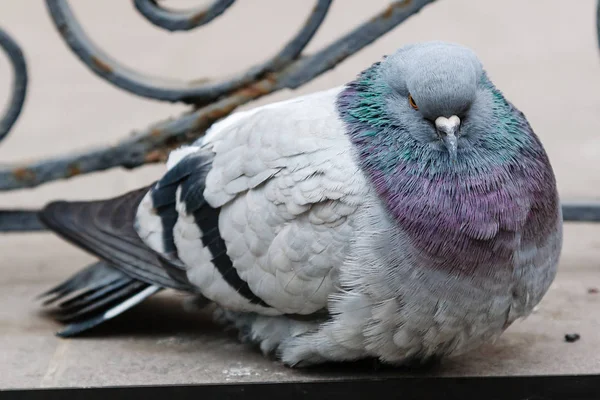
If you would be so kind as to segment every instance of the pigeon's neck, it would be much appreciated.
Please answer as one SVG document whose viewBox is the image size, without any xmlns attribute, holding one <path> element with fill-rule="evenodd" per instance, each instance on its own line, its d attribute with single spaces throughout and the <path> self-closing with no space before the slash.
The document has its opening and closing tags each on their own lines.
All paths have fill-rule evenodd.
<svg viewBox="0 0 600 400">
<path fill-rule="evenodd" d="M 556 226 L 558 205 L 554 176 L 546 155 L 523 115 L 505 100 L 489 81 L 484 82 L 493 93 L 493 114 L 488 131 L 483 133 L 477 146 L 461 153 L 457 162 L 453 164 L 437 150 L 414 139 L 402 122 L 394 120 L 386 111 L 386 91 L 390 90 L 378 80 L 378 66 L 374 65 L 342 91 L 338 98 L 338 109 L 357 154 L 359 163 L 392 216 L 422 254 L 426 254 L 441 267 L 471 273 L 481 265 L 508 264 L 518 246 L 525 245 L 515 236 L 527 230 L 527 241 L 546 240 Z M 500 240 L 494 247 L 484 244 L 488 239 Z M 537 214 L 532 216 L 532 208 Z"/>
</svg>

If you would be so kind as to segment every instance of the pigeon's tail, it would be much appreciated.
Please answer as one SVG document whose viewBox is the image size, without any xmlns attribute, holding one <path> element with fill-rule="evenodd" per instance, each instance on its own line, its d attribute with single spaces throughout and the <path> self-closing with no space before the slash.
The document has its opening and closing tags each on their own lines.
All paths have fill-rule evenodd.
<svg viewBox="0 0 600 400">
<path fill-rule="evenodd" d="M 150 187 L 145 187 L 111 199 L 93 201 L 73 202 L 59 201 L 48 204 L 39 214 L 40 219 L 50 230 L 76 246 L 98 257 L 101 261 L 88 267 L 45 294 L 47 305 L 61 300 L 54 315 L 57 320 L 72 324 L 58 334 L 62 336 L 73 336 L 100 324 L 122 313 L 164 288 L 170 288 L 194 294 L 195 288 L 188 282 L 184 267 L 164 257 L 146 245 L 135 230 L 136 214 L 139 203 Z"/>
<path fill-rule="evenodd" d="M 110 264 L 103 261 L 100 261 L 89 266 L 69 278 L 62 283 L 44 293 L 39 297 L 45 299 L 43 304 L 47 306 L 57 305 L 51 314 L 58 321 L 68 324 L 65 328 L 57 333 L 58 336 L 65 337 L 75 336 L 121 314 L 161 290 L 160 286 L 150 284 L 131 278 Z"/>
</svg>

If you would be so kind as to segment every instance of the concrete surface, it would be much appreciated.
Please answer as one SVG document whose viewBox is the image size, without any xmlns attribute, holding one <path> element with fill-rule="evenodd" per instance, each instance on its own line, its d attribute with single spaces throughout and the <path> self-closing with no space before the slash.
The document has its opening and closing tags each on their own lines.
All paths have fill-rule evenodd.
<svg viewBox="0 0 600 400">
<path fill-rule="evenodd" d="M 233 334 L 220 332 L 204 315 L 186 313 L 180 306 L 181 295 L 164 293 L 85 338 L 64 340 L 52 336 L 59 326 L 43 317 L 33 297 L 92 260 L 88 255 L 47 234 L 1 235 L 0 240 L 0 388 L 291 380 L 378 374 L 403 375 L 408 371 L 387 370 L 374 372 L 371 365 L 354 365 L 307 372 L 292 371 L 263 358 L 258 352 L 237 343 Z M 334 86 L 352 79 L 357 72 L 403 44 L 422 40 L 441 39 L 463 43 L 475 49 L 495 82 L 515 104 L 525 112 L 550 153 L 563 199 L 600 199 L 600 60 L 595 41 L 594 0 L 563 1 L 557 0 L 500 1 L 440 0 L 371 46 L 296 92 L 286 91 L 264 98 L 248 107 Z M 25 110 L 10 136 L 0 146 L 0 163 L 13 163 L 116 141 L 133 130 L 182 112 L 186 107 L 145 100 L 118 90 L 90 73 L 62 43 L 47 15 L 42 1 L 25 0 L 0 2 L 0 24 L 22 44 L 29 62 L 31 84 Z M 100 2 L 72 1 L 85 29 L 106 51 L 129 66 L 157 75 L 192 79 L 227 75 L 266 58 L 291 35 L 311 7 L 308 1 L 240 0 L 225 16 L 192 33 L 170 34 L 157 30 L 136 14 L 130 2 L 109 0 Z M 565 228 L 565 243 L 559 276 L 535 314 L 514 326 L 496 343 L 419 374 L 474 375 L 600 373 L 600 295 L 588 292 L 589 288 L 600 287 L 600 225 L 571 224 Z M 148 183 L 162 172 L 163 166 L 151 166 L 132 172 L 115 170 L 0 195 L 0 208 L 39 206 L 54 198 L 81 199 L 112 196 Z M 378 11 L 387 1 L 338 0 L 308 50 L 314 50 Z M 0 97 L 7 93 L 9 81 L 7 64 L 0 57 Z M 580 333 L 581 340 L 572 344 L 564 342 L 564 333 Z M 166 2 L 182 6 L 198 4 L 187 0 Z"/>
</svg>

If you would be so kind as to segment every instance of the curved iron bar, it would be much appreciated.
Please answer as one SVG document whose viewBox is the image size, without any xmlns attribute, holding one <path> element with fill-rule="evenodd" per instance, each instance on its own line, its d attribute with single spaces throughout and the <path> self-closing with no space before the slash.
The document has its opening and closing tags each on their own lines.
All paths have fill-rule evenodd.
<svg viewBox="0 0 600 400">
<path fill-rule="evenodd" d="M 46 0 L 48 10 L 58 30 L 73 52 L 94 72 L 99 76 L 120 88 L 140 96 L 166 101 L 191 103 L 199 106 L 207 104 L 253 81 L 266 73 L 283 67 L 297 58 L 316 32 L 324 19 L 332 0 L 319 0 L 310 15 L 305 24 L 291 41 L 287 43 L 279 53 L 269 60 L 251 68 L 245 73 L 235 76 L 227 81 L 214 83 L 193 83 L 144 75 L 126 67 L 110 57 L 91 41 L 77 21 L 69 5 L 67 0 Z"/>
<path fill-rule="evenodd" d="M 27 68 L 26 62 L 23 53 L 18 45 L 4 30 L 0 29 L 0 46 L 5 52 L 12 65 L 13 77 L 11 96 L 5 109 L 0 115 L 0 141 L 2 141 L 7 135 L 19 116 L 23 107 L 26 95 L 28 79 Z"/>
<path fill-rule="evenodd" d="M 150 22 L 154 25 L 172 32 L 181 31 L 187 31 L 208 23 L 226 11 L 236 0 L 213 0 L 212 4 L 184 11 L 170 10 L 164 8 L 157 4 L 157 0 L 134 0 L 134 4 L 137 10 Z"/>
</svg>

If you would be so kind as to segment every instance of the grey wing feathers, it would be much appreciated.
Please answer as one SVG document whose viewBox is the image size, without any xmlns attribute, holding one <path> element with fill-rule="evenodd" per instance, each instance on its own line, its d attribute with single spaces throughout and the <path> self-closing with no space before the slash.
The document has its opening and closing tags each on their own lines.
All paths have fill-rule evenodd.
<svg viewBox="0 0 600 400">
<path fill-rule="evenodd" d="M 112 199 L 107 200 L 83 202 L 67 202 L 63 201 L 50 203 L 40 212 L 40 220 L 50 229 L 63 238 L 110 263 L 131 277 L 146 283 L 180 290 L 193 291 L 194 289 L 187 279 L 185 271 L 148 247 L 140 238 L 135 231 L 134 224 L 137 208 L 140 201 L 149 188 L 142 188 Z"/>
<path fill-rule="evenodd" d="M 138 213 L 139 231 L 145 238 L 145 226 L 151 226 L 151 217 L 146 208 L 152 206 L 161 220 L 162 230 L 162 243 L 146 238 L 146 242 L 153 246 L 158 251 L 171 259 L 178 256 L 174 236 L 180 211 L 194 218 L 192 223 L 201 233 L 200 240 L 197 245 L 208 249 L 212 258 L 204 261 L 216 269 L 221 279 L 225 281 L 227 286 L 245 298 L 251 303 L 266 307 L 270 306 L 251 291 L 247 282 L 241 279 L 230 258 L 227 254 L 227 248 L 219 230 L 219 221 L 220 209 L 211 207 L 205 200 L 204 195 L 206 177 L 212 164 L 213 156 L 207 151 L 198 151 L 184 157 L 167 172 L 164 176 L 151 190 L 149 194 L 149 202 L 144 202 Z M 177 210 L 178 205 L 186 210 Z"/>
</svg>

